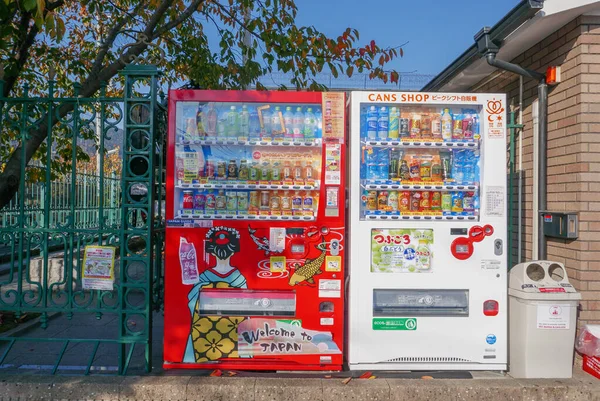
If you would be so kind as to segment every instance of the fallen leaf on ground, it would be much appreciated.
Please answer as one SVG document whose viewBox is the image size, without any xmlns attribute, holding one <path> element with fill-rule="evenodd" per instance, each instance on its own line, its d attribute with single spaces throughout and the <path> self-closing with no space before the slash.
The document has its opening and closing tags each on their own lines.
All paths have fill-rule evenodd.
<svg viewBox="0 0 600 401">
<path fill-rule="evenodd" d="M 352 377 L 349 377 L 345 379 L 341 382 L 344 384 L 347 384 L 351 381 Z"/>
</svg>

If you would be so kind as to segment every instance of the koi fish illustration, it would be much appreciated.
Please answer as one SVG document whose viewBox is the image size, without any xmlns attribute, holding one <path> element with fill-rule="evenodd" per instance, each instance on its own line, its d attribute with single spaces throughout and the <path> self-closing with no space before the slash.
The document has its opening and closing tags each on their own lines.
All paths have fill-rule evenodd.
<svg viewBox="0 0 600 401">
<path fill-rule="evenodd" d="M 321 245 L 322 247 L 322 251 L 320 255 L 316 258 L 312 259 L 307 259 L 303 266 L 296 268 L 289 281 L 289 285 L 293 286 L 301 283 L 305 281 L 310 284 L 314 284 L 314 276 L 322 273 L 321 268 L 325 260 L 326 252 L 326 244 L 324 241 Z"/>
<path fill-rule="evenodd" d="M 257 230 L 256 229 L 252 229 L 250 225 L 249 224 L 248 229 L 250 236 L 253 241 L 257 246 L 259 250 L 263 250 L 264 251 L 266 256 L 267 256 L 272 253 L 282 253 L 279 251 L 274 251 L 270 250 L 269 246 L 270 244 L 269 240 L 266 236 L 260 237 L 256 236 L 255 234 Z"/>
</svg>

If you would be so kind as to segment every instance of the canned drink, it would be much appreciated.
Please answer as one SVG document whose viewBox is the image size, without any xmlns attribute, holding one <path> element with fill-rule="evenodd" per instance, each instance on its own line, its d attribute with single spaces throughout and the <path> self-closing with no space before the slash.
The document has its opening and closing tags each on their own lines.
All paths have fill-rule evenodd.
<svg viewBox="0 0 600 401">
<path fill-rule="evenodd" d="M 230 191 L 226 193 L 226 210 L 230 212 L 236 212 L 237 210 L 238 199 L 237 194 L 235 191 Z"/>
<path fill-rule="evenodd" d="M 259 208 L 259 192 L 257 191 L 251 191 L 249 195 L 249 209 L 256 210 L 260 209 Z"/>
<path fill-rule="evenodd" d="M 241 191 L 237 193 L 237 210 L 242 213 L 244 213 L 248 211 L 248 205 L 249 207 L 248 200 L 248 193 L 243 191 Z"/>
<path fill-rule="evenodd" d="M 194 209 L 203 212 L 205 208 L 206 198 L 206 196 L 202 193 L 196 193 L 194 196 Z"/>
<path fill-rule="evenodd" d="M 255 162 L 250 166 L 249 171 L 249 180 L 252 181 L 258 181 L 259 179 L 259 170 Z"/>
<path fill-rule="evenodd" d="M 219 161 L 217 164 L 216 178 L 219 179 L 226 179 L 227 175 L 227 166 L 226 162 L 222 161 Z"/>
<path fill-rule="evenodd" d="M 429 114 L 423 114 L 421 118 L 421 138 L 425 139 L 429 139 L 432 137 L 431 128 L 431 118 Z"/>
<path fill-rule="evenodd" d="M 184 192 L 183 190 L 183 195 L 182 206 L 184 210 L 192 210 L 194 207 L 194 192 L 191 190 L 185 190 Z"/>
<path fill-rule="evenodd" d="M 209 178 L 214 178 L 215 176 L 215 165 L 214 161 L 210 160 L 209 160 L 206 165 L 206 176 Z"/>
<path fill-rule="evenodd" d="M 400 118 L 399 123 L 400 137 L 402 138 L 406 138 L 410 137 L 410 128 L 409 130 L 410 124 L 410 119 L 406 118 Z"/>
<path fill-rule="evenodd" d="M 421 194 L 418 192 L 413 192 L 411 193 L 410 204 L 410 211 L 419 211 L 420 206 Z"/>
<path fill-rule="evenodd" d="M 261 191 L 260 194 L 260 208 L 263 209 L 269 209 L 270 205 L 270 193 L 267 191 Z"/>
<path fill-rule="evenodd" d="M 463 120 L 458 118 L 454 118 L 456 119 L 453 121 L 453 125 L 452 138 L 455 140 L 460 140 L 464 139 L 463 130 Z"/>
<path fill-rule="evenodd" d="M 377 175 L 377 179 L 384 180 L 388 179 L 389 173 L 389 165 L 387 164 L 381 164 L 379 165 L 378 166 Z"/>
<path fill-rule="evenodd" d="M 366 206 L 367 210 L 372 211 L 377 210 L 377 191 L 368 191 L 367 195 L 366 196 Z"/>
<path fill-rule="evenodd" d="M 214 212 L 216 208 L 216 201 L 215 194 L 211 191 L 209 190 L 206 196 L 205 207 L 206 214 L 207 213 L 214 213 Z"/>
<path fill-rule="evenodd" d="M 415 139 L 417 139 L 421 137 L 421 116 L 417 114 L 415 114 L 411 120 L 410 123 L 410 138 Z"/>
<path fill-rule="evenodd" d="M 463 118 L 462 129 L 463 138 L 466 139 L 473 139 L 474 136 L 473 131 L 473 118 L 469 117 L 468 117 L 464 119 Z"/>
<path fill-rule="evenodd" d="M 441 208 L 444 213 L 449 213 L 451 212 L 452 204 L 452 197 L 450 192 L 443 192 L 441 196 Z"/>
<path fill-rule="evenodd" d="M 383 211 L 387 211 L 388 203 L 388 192 L 386 191 L 380 191 L 377 195 L 377 200 L 378 210 Z"/>
<path fill-rule="evenodd" d="M 183 158 L 179 157 L 177 157 L 176 162 L 176 172 L 177 178 L 179 181 L 183 181 L 184 177 L 184 171 L 185 173 L 184 167 L 184 163 Z"/>
</svg>

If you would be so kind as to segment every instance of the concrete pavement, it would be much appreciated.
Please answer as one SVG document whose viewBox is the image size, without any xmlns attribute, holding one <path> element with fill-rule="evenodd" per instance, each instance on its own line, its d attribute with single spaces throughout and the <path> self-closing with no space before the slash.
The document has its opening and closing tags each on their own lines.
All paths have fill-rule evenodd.
<svg viewBox="0 0 600 401">
<path fill-rule="evenodd" d="M 278 378 L 254 377 L 209 377 L 167 374 L 148 376 L 110 377 L 102 376 L 75 377 L 39 375 L 0 375 L 0 400 L 28 399 L 51 400 L 170 400 L 223 401 L 380 401 L 386 400 L 403 401 L 427 400 L 446 401 L 494 401 L 498 400 L 531 401 L 556 401 L 571 400 L 594 401 L 600 400 L 600 381 L 577 369 L 572 379 L 548 380 L 517 380 L 504 375 L 492 374 L 475 374 L 473 379 L 353 379 L 346 384 L 340 378 L 294 378 L 287 374 L 280 374 Z"/>
</svg>

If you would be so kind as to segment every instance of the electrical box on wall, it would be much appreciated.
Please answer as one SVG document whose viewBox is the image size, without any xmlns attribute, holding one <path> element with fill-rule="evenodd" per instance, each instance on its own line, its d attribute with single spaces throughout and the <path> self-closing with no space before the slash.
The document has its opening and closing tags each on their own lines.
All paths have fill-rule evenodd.
<svg viewBox="0 0 600 401">
<path fill-rule="evenodd" d="M 544 235 L 548 237 L 567 239 L 576 239 L 578 236 L 578 212 L 561 212 L 541 211 L 543 221 Z"/>
</svg>

